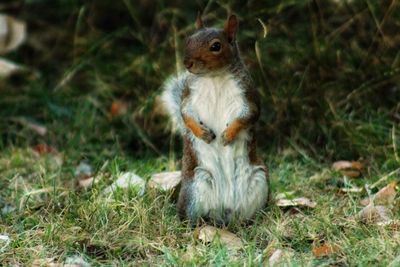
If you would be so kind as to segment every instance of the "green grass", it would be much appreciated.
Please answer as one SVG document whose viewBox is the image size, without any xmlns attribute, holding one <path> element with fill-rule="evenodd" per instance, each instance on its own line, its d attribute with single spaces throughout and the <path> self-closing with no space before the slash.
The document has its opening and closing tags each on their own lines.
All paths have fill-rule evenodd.
<svg viewBox="0 0 400 267">
<path fill-rule="evenodd" d="M 19 50 L 6 57 L 29 66 L 39 74 L 0 81 L 0 208 L 11 206 L 16 210 L 0 216 L 0 234 L 7 234 L 12 242 L 0 255 L 0 266 L 45 264 L 46 259 L 61 263 L 73 255 L 79 255 L 93 265 L 164 265 L 262 266 L 274 249 L 280 248 L 288 253 L 285 261 L 288 266 L 400 266 L 399 199 L 391 209 L 398 225 L 378 226 L 359 222 L 354 216 L 363 208 L 359 202 L 367 193 L 341 193 L 340 188 L 351 185 L 360 187 L 371 184 L 400 167 L 399 112 L 400 64 L 398 31 L 400 8 L 389 3 L 379 4 L 374 1 L 348 1 L 344 4 L 336 4 L 332 1 L 199 1 L 184 5 L 182 1 L 161 1 L 149 6 L 145 1 L 50 1 L 26 1 L 25 6 L 9 8 L 28 22 L 30 40 Z M 262 98 L 263 110 L 258 134 L 261 154 L 270 168 L 273 193 L 292 192 L 295 197 L 307 197 L 318 203 L 315 209 L 285 210 L 272 205 L 258 214 L 253 225 L 233 225 L 228 228 L 244 241 L 244 249 L 235 254 L 217 241 L 208 245 L 196 239 L 193 229 L 178 219 L 172 193 L 148 188 L 142 197 L 134 189 L 120 190 L 110 197 L 101 193 L 121 172 L 132 171 L 147 180 L 155 172 L 180 169 L 180 138 L 171 135 L 166 118 L 160 110 L 157 98 L 162 82 L 179 66 L 184 37 L 193 30 L 193 20 L 198 10 L 206 10 L 207 24 L 222 25 L 228 8 L 236 12 L 241 20 L 239 38 L 244 58 L 252 73 Z M 361 178 L 347 179 L 331 170 L 331 163 L 341 159 L 362 161 L 366 167 Z M 87 190 L 78 189 L 74 171 L 82 160 L 91 164 L 99 182 Z M 38 157 L 31 151 L 36 144 L 47 144 L 57 149 L 62 156 L 62 164 L 51 154 Z M 326 257 L 316 258 L 311 249 L 324 243 L 335 244 L 340 250 Z M 110 107 L 115 100 L 127 103 L 127 112 L 114 118 L 110 116 Z M 24 120 L 45 126 L 48 134 L 41 136 L 29 128 Z M 399 179 L 398 173 L 381 183 L 378 187 Z M 263 28 L 259 18 L 268 28 L 267 38 L 263 37 Z"/>
<path fill-rule="evenodd" d="M 37 158 L 28 147 L 10 147 L 2 151 L 0 159 L 1 183 L 2 190 L 0 197 L 2 203 L 16 207 L 16 211 L 1 216 L 0 232 L 11 237 L 12 243 L 1 255 L 1 262 L 5 265 L 19 264 L 28 265 L 39 259 L 54 258 L 54 262 L 63 262 L 68 256 L 80 255 L 93 265 L 134 265 L 138 264 L 179 265 L 185 264 L 216 265 L 261 265 L 267 256 L 266 249 L 280 248 L 292 252 L 286 262 L 291 265 L 324 265 L 341 264 L 354 266 L 398 264 L 400 237 L 398 229 L 364 224 L 353 218 L 362 207 L 358 202 L 367 194 L 340 194 L 339 189 L 344 183 L 343 177 L 330 171 L 321 178 L 309 180 L 311 176 L 321 172 L 328 166 L 310 161 L 294 150 L 268 158 L 274 192 L 295 191 L 294 195 L 308 197 L 317 202 L 316 209 L 303 209 L 293 214 L 272 206 L 257 215 L 255 223 L 247 226 L 235 225 L 229 228 L 244 240 L 244 250 L 233 256 L 227 248 L 217 242 L 207 245 L 195 239 L 193 229 L 178 219 L 171 194 L 148 188 L 144 196 L 138 196 L 134 189 L 117 191 L 112 197 L 102 194 L 102 190 L 114 180 L 121 171 L 132 170 L 147 179 L 152 173 L 164 170 L 168 167 L 168 159 L 141 159 L 124 156 L 122 151 L 115 150 L 117 157 L 108 156 L 109 152 L 100 152 L 90 162 L 97 172 L 97 177 L 104 177 L 90 190 L 78 190 L 73 172 L 81 158 L 64 152 L 64 164 L 58 166 L 50 155 Z M 339 253 L 321 258 L 314 258 L 312 248 L 325 242 L 338 245 L 340 249 Z M 379 175 L 373 171 L 358 180 L 350 182 L 354 184 L 371 183 L 378 179 Z M 196 246 L 196 252 L 189 261 L 185 261 L 185 253 L 189 246 Z M 397 207 L 394 211 L 394 217 L 398 219 L 399 213 Z"/>
</svg>

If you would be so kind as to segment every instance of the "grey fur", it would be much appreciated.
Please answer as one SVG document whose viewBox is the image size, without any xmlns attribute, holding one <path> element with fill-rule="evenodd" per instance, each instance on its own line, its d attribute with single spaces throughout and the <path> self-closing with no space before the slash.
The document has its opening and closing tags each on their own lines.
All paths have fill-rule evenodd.
<svg viewBox="0 0 400 267">
<path fill-rule="evenodd" d="M 187 85 L 188 74 L 186 73 L 179 75 L 170 77 L 165 83 L 163 87 L 162 100 L 174 124 L 175 128 L 177 128 L 180 133 L 185 133 L 186 129 L 181 112 L 181 107 L 183 92 Z"/>
</svg>

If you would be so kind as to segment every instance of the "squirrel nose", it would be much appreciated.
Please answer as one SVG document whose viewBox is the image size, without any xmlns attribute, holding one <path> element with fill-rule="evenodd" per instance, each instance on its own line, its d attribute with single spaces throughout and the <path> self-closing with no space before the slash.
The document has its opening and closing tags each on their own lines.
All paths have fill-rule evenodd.
<svg viewBox="0 0 400 267">
<path fill-rule="evenodd" d="M 190 69 L 193 65 L 194 64 L 193 60 L 185 59 L 184 62 L 185 67 L 188 69 Z"/>
</svg>

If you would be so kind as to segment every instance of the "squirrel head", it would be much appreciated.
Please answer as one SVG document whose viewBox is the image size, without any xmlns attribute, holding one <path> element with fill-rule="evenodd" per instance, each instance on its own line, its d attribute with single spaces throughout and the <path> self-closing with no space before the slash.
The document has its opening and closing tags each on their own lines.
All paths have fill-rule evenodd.
<svg viewBox="0 0 400 267">
<path fill-rule="evenodd" d="M 238 51 L 236 41 L 236 34 L 238 30 L 238 22 L 235 15 L 230 15 L 226 21 L 223 29 L 215 28 L 210 28 L 204 27 L 200 14 L 199 14 L 196 21 L 196 32 L 186 39 L 186 47 L 184 60 L 184 64 L 188 71 L 194 74 L 205 74 L 224 69 L 236 61 L 238 56 Z"/>
</svg>

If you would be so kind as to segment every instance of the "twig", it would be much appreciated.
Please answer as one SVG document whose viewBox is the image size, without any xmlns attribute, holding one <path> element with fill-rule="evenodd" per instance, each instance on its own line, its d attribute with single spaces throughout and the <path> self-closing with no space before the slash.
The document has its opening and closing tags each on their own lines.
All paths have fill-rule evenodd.
<svg viewBox="0 0 400 267">
<path fill-rule="evenodd" d="M 393 125 L 392 130 L 392 142 L 394 153 L 395 158 L 397 162 L 400 162 L 400 161 L 397 151 L 396 136 L 396 130 L 395 125 Z"/>
<path fill-rule="evenodd" d="M 372 189 L 376 187 L 381 183 L 384 181 L 385 181 L 391 176 L 395 174 L 400 171 L 400 168 L 397 169 L 389 173 L 381 178 L 369 187 Z"/>
</svg>

